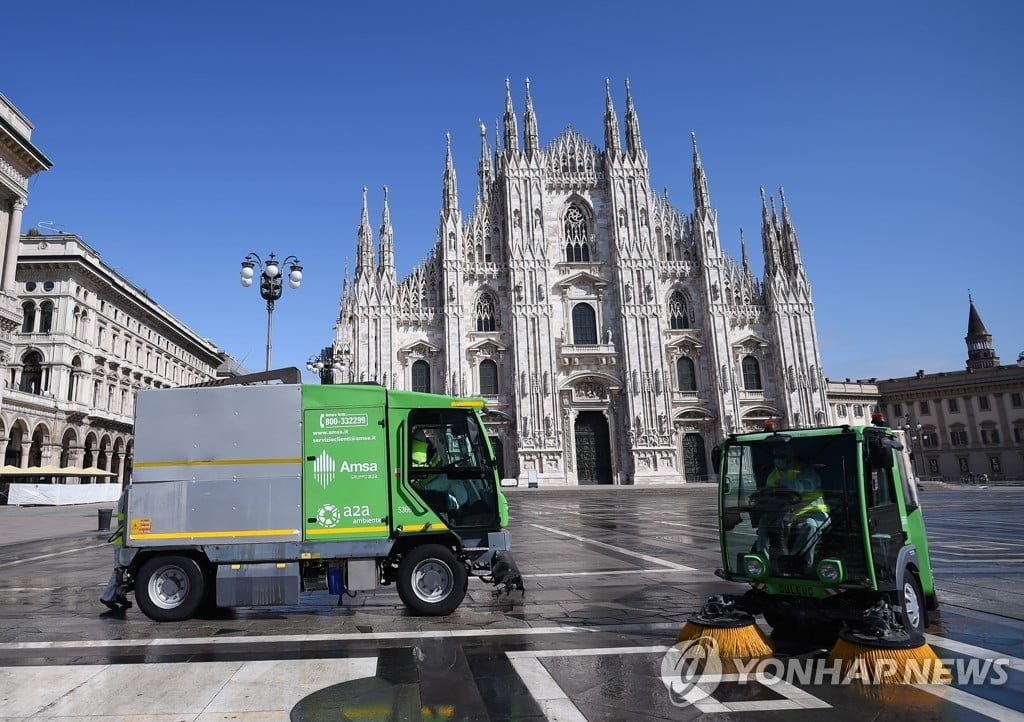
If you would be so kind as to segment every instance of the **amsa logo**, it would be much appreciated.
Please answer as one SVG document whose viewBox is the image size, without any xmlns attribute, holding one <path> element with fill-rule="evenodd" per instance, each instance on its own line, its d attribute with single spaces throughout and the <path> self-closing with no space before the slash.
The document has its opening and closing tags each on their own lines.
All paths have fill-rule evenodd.
<svg viewBox="0 0 1024 722">
<path fill-rule="evenodd" d="M 343 473 L 377 473 L 379 468 L 377 462 L 356 462 L 342 461 L 337 470 Z"/>
<path fill-rule="evenodd" d="M 368 426 L 368 418 L 366 414 L 338 413 L 321 413 L 319 417 L 319 425 L 321 429 L 330 428 L 364 426 Z"/>
</svg>

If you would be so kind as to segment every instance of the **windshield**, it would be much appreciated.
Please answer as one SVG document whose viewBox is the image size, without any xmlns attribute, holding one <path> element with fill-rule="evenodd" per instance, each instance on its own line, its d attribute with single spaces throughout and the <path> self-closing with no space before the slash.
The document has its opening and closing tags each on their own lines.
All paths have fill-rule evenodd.
<svg viewBox="0 0 1024 722">
<path fill-rule="evenodd" d="M 498 499 L 493 458 L 475 412 L 464 409 L 420 410 L 410 412 L 410 483 L 424 501 L 450 528 L 459 529 L 479 527 L 495 528 L 498 524 Z"/>
<path fill-rule="evenodd" d="M 777 434 L 758 440 L 739 440 L 725 445 L 720 485 L 725 565 L 729 573 L 744 574 L 742 559 L 745 554 L 757 553 L 768 561 L 769 576 L 817 579 L 815 563 L 829 557 L 841 557 L 848 570 L 848 578 L 865 575 L 865 566 L 857 491 L 857 447 L 853 433 L 806 436 Z"/>
</svg>

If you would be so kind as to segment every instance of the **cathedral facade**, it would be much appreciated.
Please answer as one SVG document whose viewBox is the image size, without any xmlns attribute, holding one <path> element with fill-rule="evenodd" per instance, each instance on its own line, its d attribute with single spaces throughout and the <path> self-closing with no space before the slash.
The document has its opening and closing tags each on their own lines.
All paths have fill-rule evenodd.
<svg viewBox="0 0 1024 722">
<path fill-rule="evenodd" d="M 622 126 L 606 83 L 603 148 L 569 127 L 543 147 L 527 80 L 521 124 L 507 83 L 504 118 L 492 152 L 485 127 L 480 127 L 479 183 L 471 212 L 462 216 L 450 143 L 446 153 L 440 223 L 436 243 L 425 261 L 402 279 L 396 278 L 394 238 L 385 188 L 380 232 L 374 237 L 364 192 L 354 277 L 346 278 L 332 352 L 344 369 L 343 380 L 487 399 L 485 420 L 505 477 L 516 477 L 522 485 L 637 484 L 708 480 L 711 448 L 728 433 L 759 429 L 772 420 L 782 428 L 821 425 L 830 422 L 810 288 L 801 259 L 796 234 L 781 188 L 779 208 L 761 189 L 764 278 L 753 275 L 744 244 L 739 262 L 724 254 L 705 172 L 693 137 L 693 209 L 685 214 L 651 187 L 648 159 L 628 82 Z"/>
</svg>

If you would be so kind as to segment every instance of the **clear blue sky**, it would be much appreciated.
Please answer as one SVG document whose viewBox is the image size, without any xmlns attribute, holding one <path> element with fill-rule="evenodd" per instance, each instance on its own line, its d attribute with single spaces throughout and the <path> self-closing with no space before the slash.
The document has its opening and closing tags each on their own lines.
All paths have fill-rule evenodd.
<svg viewBox="0 0 1024 722">
<path fill-rule="evenodd" d="M 697 134 L 724 245 L 737 259 L 742 226 L 756 273 L 761 276 L 759 185 L 774 194 L 784 185 L 813 289 L 823 366 L 828 378 L 884 378 L 964 368 L 969 289 L 1005 364 L 1024 351 L 1021 293 L 1024 276 L 1019 194 L 1024 186 L 1024 4 L 1015 0 L 887 2 L 522 2 L 518 3 L 266 1 L 92 2 L 42 0 L 5 6 L 0 90 L 35 124 L 32 140 L 55 164 L 33 179 L 23 230 L 47 221 L 84 238 L 105 260 L 184 322 L 256 371 L 263 369 L 266 313 L 256 290 L 238 285 L 239 262 L 247 252 L 299 255 L 306 270 L 302 288 L 286 292 L 274 315 L 274 366 L 299 365 L 331 341 L 344 271 L 353 267 L 362 186 L 370 187 L 371 224 L 380 224 L 381 186 L 389 186 L 399 274 L 404 275 L 425 256 L 436 238 L 446 133 L 451 132 L 463 214 L 473 208 L 481 120 L 491 127 L 503 112 L 505 77 L 511 78 L 517 113 L 523 113 L 523 79 L 529 77 L 543 145 L 570 124 L 603 147 L 604 78 L 610 78 L 619 114 L 624 110 L 623 81 L 629 77 L 656 189 L 666 188 L 681 211 L 692 212 L 690 131 Z"/>
</svg>

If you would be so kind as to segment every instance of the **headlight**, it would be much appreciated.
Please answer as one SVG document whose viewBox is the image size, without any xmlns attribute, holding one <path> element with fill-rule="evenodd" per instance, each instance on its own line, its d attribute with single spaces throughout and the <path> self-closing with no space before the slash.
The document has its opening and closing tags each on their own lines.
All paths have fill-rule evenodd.
<svg viewBox="0 0 1024 722">
<path fill-rule="evenodd" d="M 749 577 L 757 579 L 766 576 L 768 571 L 768 566 L 766 560 L 758 554 L 745 554 L 742 559 L 744 573 Z"/>
<path fill-rule="evenodd" d="M 817 575 L 822 582 L 834 584 L 845 582 L 845 570 L 842 561 L 838 559 L 828 558 L 818 563 L 817 568 Z"/>
</svg>

